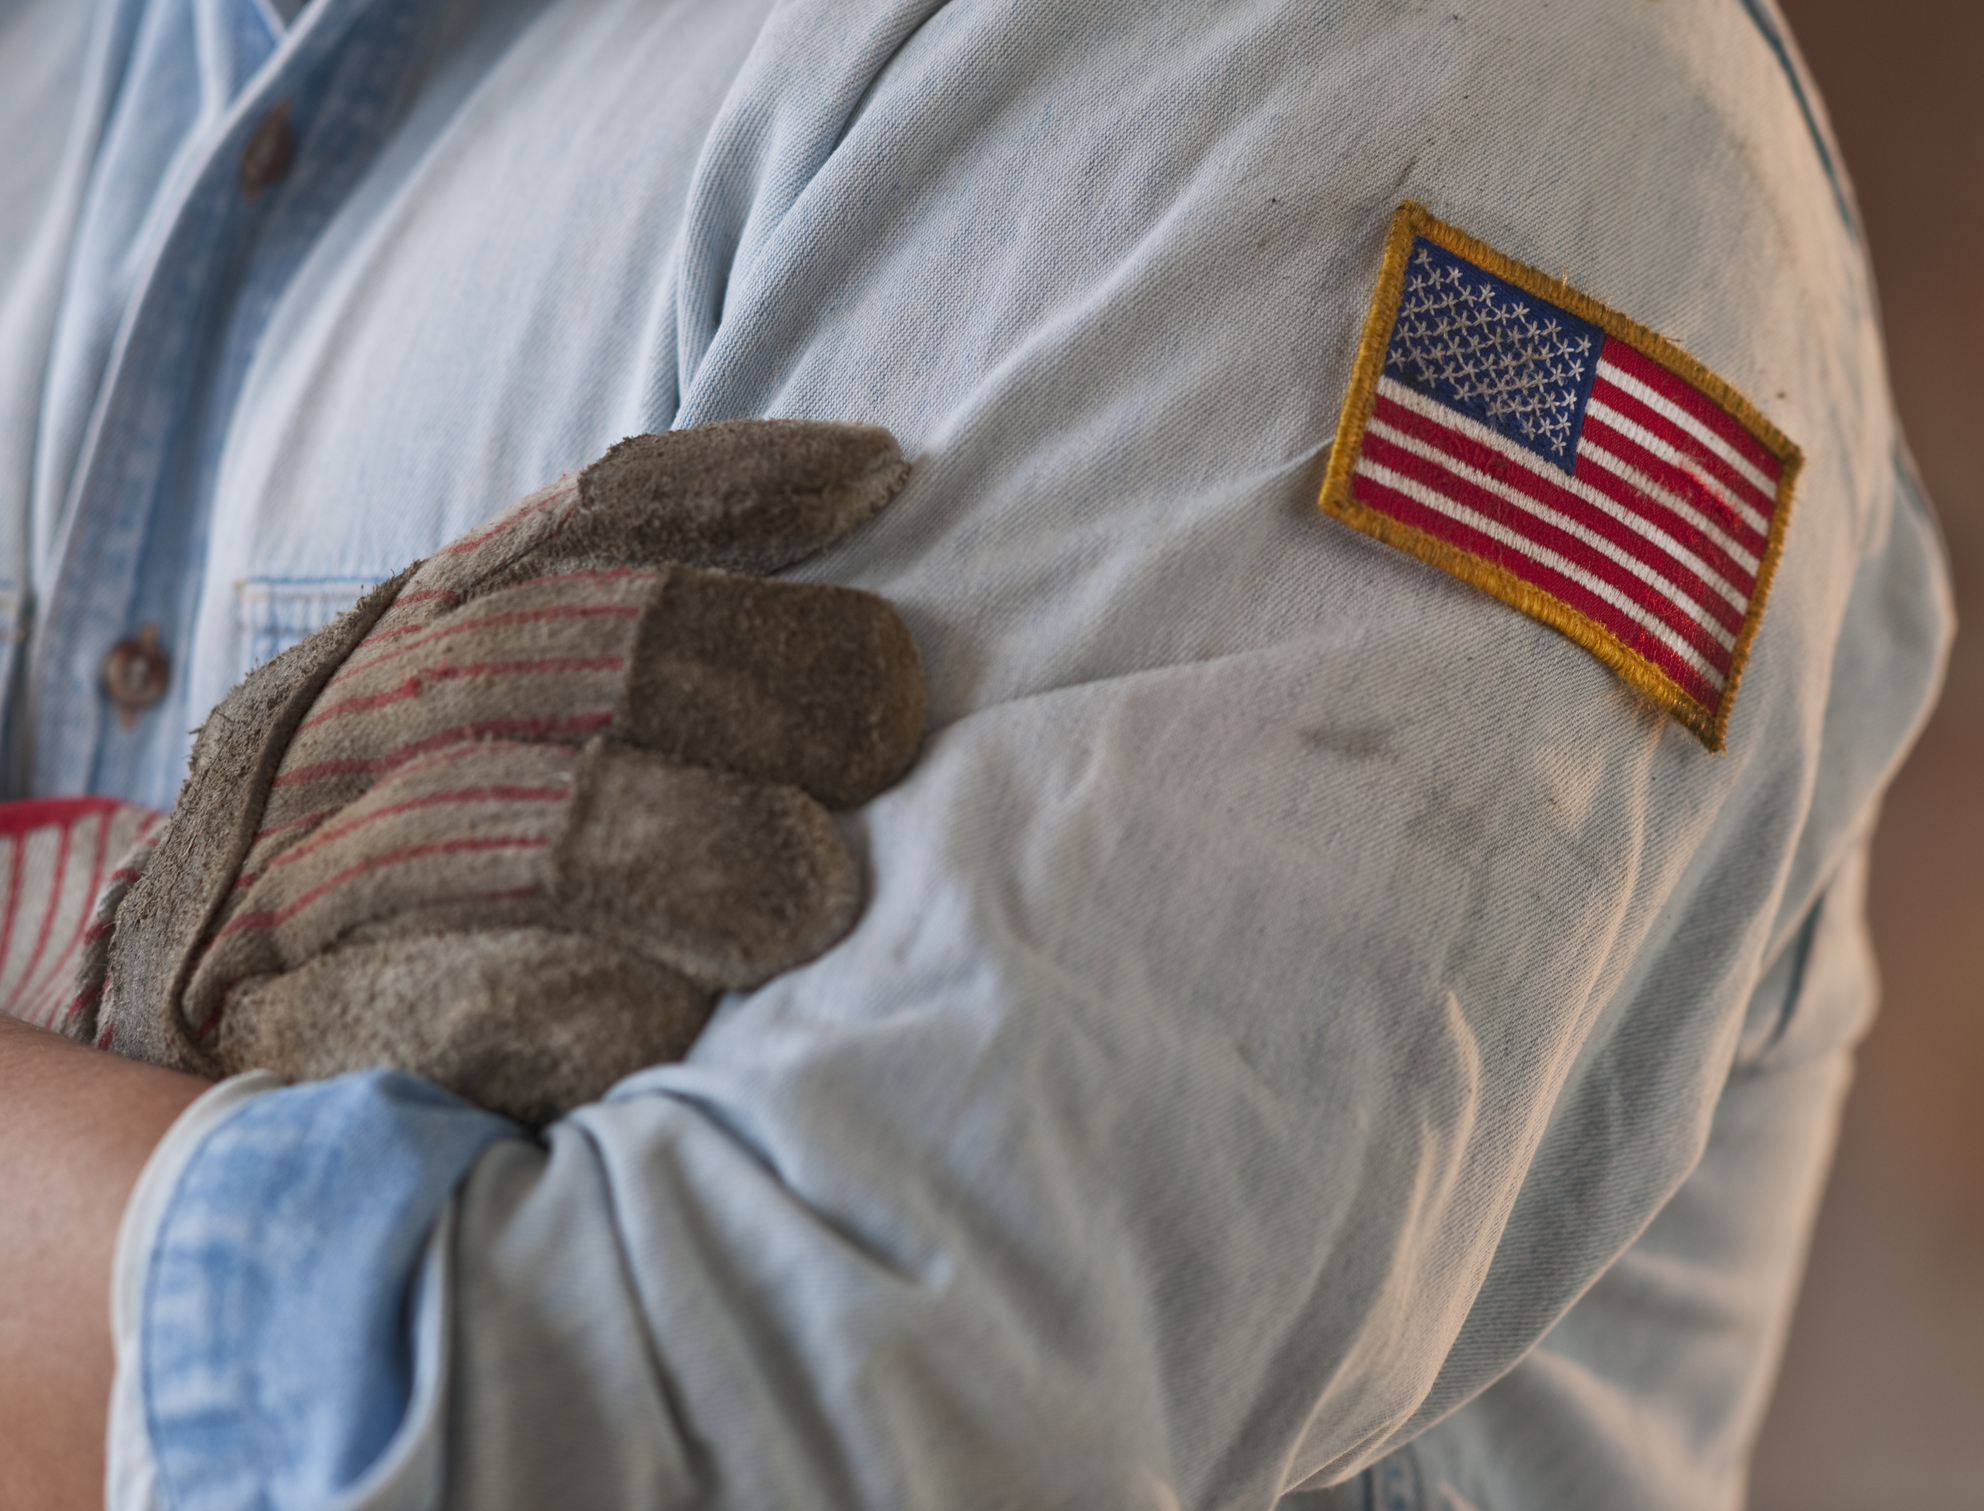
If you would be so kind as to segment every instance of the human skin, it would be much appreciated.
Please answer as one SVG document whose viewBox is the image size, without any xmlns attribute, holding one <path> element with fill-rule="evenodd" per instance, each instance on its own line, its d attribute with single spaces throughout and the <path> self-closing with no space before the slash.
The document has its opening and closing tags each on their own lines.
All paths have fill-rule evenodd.
<svg viewBox="0 0 1984 1511">
<path fill-rule="evenodd" d="M 208 1087 L 208 1082 L 84 1047 L 44 1030 L 0 1017 L 0 1222 L 0 1507 L 82 1511 L 103 1505 L 105 1438 L 113 1359 L 108 1303 L 113 1249 L 122 1212 L 147 1158 L 177 1116 Z"/>
</svg>

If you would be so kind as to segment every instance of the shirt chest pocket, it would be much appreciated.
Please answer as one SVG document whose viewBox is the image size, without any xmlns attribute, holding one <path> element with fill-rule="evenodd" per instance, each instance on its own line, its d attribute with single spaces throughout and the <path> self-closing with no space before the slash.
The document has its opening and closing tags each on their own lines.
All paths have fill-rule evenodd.
<svg viewBox="0 0 1984 1511">
<path fill-rule="evenodd" d="M 247 657 L 245 672 L 263 664 L 324 626 L 355 603 L 379 578 L 338 578 L 302 579 L 252 578 L 241 581 L 237 588 L 240 630 Z"/>
</svg>

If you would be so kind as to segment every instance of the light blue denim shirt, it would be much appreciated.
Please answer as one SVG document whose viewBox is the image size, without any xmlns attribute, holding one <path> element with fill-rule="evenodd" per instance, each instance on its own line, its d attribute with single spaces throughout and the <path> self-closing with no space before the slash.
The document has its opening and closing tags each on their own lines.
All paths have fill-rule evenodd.
<svg viewBox="0 0 1984 1511">
<path fill-rule="evenodd" d="M 871 877 L 861 926 L 823 959 L 725 1004 L 686 1062 L 647 1070 L 535 1139 L 401 1075 L 225 1084 L 183 1119 L 140 1181 L 119 1246 L 111 1500 L 119 1507 L 1109 1506 L 1706 1507 L 1737 1504 L 1872 979 L 1859 895 L 1875 802 L 1930 699 L 1950 623 L 1939 549 L 1895 432 L 1866 265 L 1821 117 L 1767 0 L 1103 3 L 997 0 L 316 0 L 295 19 L 243 0 L 5 0 L 0 14 L 0 557 L 17 791 L 103 790 L 169 803 L 195 722 L 243 671 L 389 573 L 630 432 L 764 413 L 880 421 L 902 437 L 915 477 L 891 508 L 804 572 L 886 593 L 914 628 L 932 680 L 930 739 L 912 776 L 846 824 Z M 1666 335 L 1755 400 L 1809 461 L 1724 755 L 1713 756 L 1572 643 L 1490 597 L 1324 518 L 1313 503 L 1394 207 L 1406 197 Z M 148 623 L 175 662 L 166 700 L 126 729 L 98 691 L 104 652 Z M 288 172 L 243 184 L 242 157 L 277 111 L 295 138 Z"/>
</svg>

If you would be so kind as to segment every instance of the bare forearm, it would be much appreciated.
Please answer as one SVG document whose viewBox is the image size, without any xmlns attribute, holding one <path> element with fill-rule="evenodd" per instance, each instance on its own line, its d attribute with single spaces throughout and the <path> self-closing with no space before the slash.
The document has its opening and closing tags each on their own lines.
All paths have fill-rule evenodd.
<svg viewBox="0 0 1984 1511">
<path fill-rule="evenodd" d="M 0 1505 L 50 1509 L 101 1506 L 105 1424 L 112 1370 L 108 1301 L 112 1252 L 122 1210 L 148 1155 L 180 1112 L 206 1088 L 206 1082 L 79 1046 L 54 1034 L 0 1017 Z"/>
</svg>

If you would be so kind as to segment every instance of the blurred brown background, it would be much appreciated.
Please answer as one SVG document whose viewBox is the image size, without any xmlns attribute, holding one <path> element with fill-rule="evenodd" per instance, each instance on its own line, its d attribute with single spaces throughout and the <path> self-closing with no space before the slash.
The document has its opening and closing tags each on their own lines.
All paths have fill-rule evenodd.
<svg viewBox="0 0 1984 1511">
<path fill-rule="evenodd" d="M 1941 707 L 1890 795 L 1874 853 L 1871 911 L 1884 979 L 1883 1015 L 1866 1043 L 1783 1375 L 1753 1470 L 1752 1511 L 1984 1511 L 1984 361 L 1984 100 L 1984 3 L 1960 0 L 1781 0 L 1823 93 L 1858 194 L 1883 298 L 1897 401 L 1950 542 L 1960 612 L 1966 615 Z"/>
</svg>

